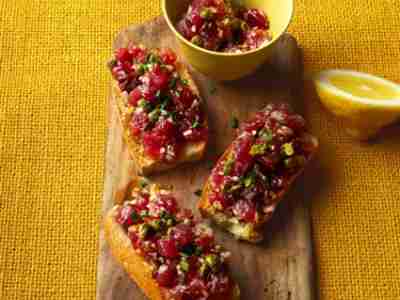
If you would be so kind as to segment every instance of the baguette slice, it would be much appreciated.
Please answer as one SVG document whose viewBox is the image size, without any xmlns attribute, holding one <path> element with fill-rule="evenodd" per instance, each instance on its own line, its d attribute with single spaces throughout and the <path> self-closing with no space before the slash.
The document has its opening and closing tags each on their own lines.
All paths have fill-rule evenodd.
<svg viewBox="0 0 400 300">
<path fill-rule="evenodd" d="M 215 209 L 209 199 L 210 191 L 210 177 L 207 181 L 203 189 L 201 198 L 198 204 L 198 207 L 202 216 L 210 219 L 234 235 L 237 239 L 255 243 L 262 241 L 264 237 L 263 233 L 265 224 L 270 220 L 277 206 L 281 202 L 295 180 L 303 172 L 304 168 L 300 168 L 297 172 L 293 173 L 290 177 L 286 179 L 286 183 L 285 188 L 279 191 L 276 195 L 276 197 L 272 203 L 269 203 L 268 209 L 268 213 L 259 216 L 256 222 L 247 222 L 238 220 L 238 218 L 227 215 L 222 211 Z M 318 140 L 310 134 L 305 133 L 302 137 L 309 145 L 312 149 L 309 156 L 306 159 L 306 164 L 311 160 L 319 146 Z M 231 153 L 232 143 L 218 161 L 216 165 L 225 159 Z"/>
<path fill-rule="evenodd" d="M 161 287 L 153 277 L 153 271 L 154 267 L 144 259 L 142 255 L 133 248 L 132 243 L 122 225 L 117 222 L 118 215 L 122 205 L 116 205 L 106 214 L 104 221 L 104 228 L 106 241 L 107 241 L 112 254 L 118 262 L 125 270 L 130 277 L 139 287 L 150 300 L 179 300 L 172 295 L 167 288 Z M 238 285 L 234 283 L 229 294 L 212 295 L 206 299 L 213 300 L 240 300 L 240 291 Z M 133 189 L 137 189 L 140 187 L 137 185 L 142 179 L 135 178 L 122 192 L 129 194 Z M 151 194 L 161 191 L 168 191 L 155 184 L 150 185 Z"/>
<path fill-rule="evenodd" d="M 112 96 L 114 99 L 116 104 L 123 133 L 123 137 L 128 149 L 129 154 L 132 159 L 139 174 L 146 175 L 157 173 L 171 169 L 185 162 L 196 161 L 200 160 L 204 155 L 207 144 L 207 139 L 199 142 L 186 142 L 179 153 L 178 157 L 172 162 L 168 162 L 161 160 L 157 160 L 145 154 L 144 147 L 140 138 L 135 137 L 131 132 L 129 124 L 134 112 L 133 108 L 128 106 L 128 93 L 120 89 L 118 81 L 113 78 L 112 87 Z M 176 64 L 176 70 L 183 79 L 187 80 L 188 85 L 193 93 L 200 99 L 201 99 L 199 91 L 188 70 L 183 64 L 177 61 Z M 207 128 L 208 124 L 206 116 L 205 119 L 205 127 Z M 205 111 L 203 101 L 200 108 Z"/>
</svg>

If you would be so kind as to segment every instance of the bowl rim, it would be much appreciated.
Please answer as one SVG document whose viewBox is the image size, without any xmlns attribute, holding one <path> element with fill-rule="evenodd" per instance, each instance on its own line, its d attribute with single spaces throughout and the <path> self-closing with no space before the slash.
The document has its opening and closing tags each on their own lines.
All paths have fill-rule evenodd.
<svg viewBox="0 0 400 300">
<path fill-rule="evenodd" d="M 240 53 L 230 53 L 214 51 L 209 50 L 198 46 L 192 43 L 185 38 L 181 34 L 175 27 L 175 26 L 171 20 L 167 11 L 166 4 L 167 0 L 161 0 L 161 6 L 164 17 L 169 27 L 178 38 L 178 39 L 184 43 L 188 46 L 193 48 L 199 51 L 212 55 L 226 57 L 237 57 L 251 54 L 259 52 L 270 46 L 276 42 L 287 30 L 291 23 L 293 19 L 294 13 L 294 0 L 289 0 L 291 5 L 290 10 L 290 16 L 287 23 L 281 31 L 271 40 L 264 45 L 255 49 L 248 51 Z"/>
</svg>

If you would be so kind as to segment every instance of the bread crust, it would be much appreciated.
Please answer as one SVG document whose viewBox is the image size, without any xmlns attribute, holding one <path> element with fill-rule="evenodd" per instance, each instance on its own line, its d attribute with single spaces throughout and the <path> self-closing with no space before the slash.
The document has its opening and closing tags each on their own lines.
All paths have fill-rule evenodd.
<svg viewBox="0 0 400 300">
<path fill-rule="evenodd" d="M 239 223 L 226 216 L 220 212 L 216 212 L 209 200 L 210 182 L 210 177 L 207 181 L 203 189 L 201 197 L 198 203 L 198 208 L 202 216 L 210 219 L 234 235 L 236 239 L 247 241 L 253 243 L 257 243 L 262 241 L 264 237 L 262 232 L 264 226 L 271 218 L 277 205 L 281 202 L 283 198 L 292 185 L 296 178 L 300 176 L 304 169 L 303 167 L 297 172 L 295 173 L 288 179 L 286 188 L 278 193 L 274 203 L 271 204 L 271 213 L 265 214 L 263 218 L 255 223 L 245 223 L 243 222 Z M 305 134 L 305 138 L 313 145 L 314 150 L 307 161 L 310 161 L 319 145 L 318 140 L 310 134 Z M 217 164 L 224 159 L 229 153 L 231 149 L 231 144 L 218 161 Z"/>
<path fill-rule="evenodd" d="M 132 135 L 129 127 L 129 123 L 133 115 L 134 109 L 128 106 L 128 93 L 120 90 L 117 80 L 113 80 L 112 85 L 112 95 L 115 100 L 123 133 L 123 137 L 127 146 L 130 155 L 134 162 L 137 172 L 142 175 L 148 175 L 168 170 L 176 167 L 176 166 L 185 162 L 196 161 L 200 160 L 203 156 L 207 145 L 207 141 L 193 142 L 186 143 L 180 153 L 176 160 L 170 163 L 153 159 L 144 153 L 144 147 L 140 139 Z M 181 62 L 176 62 L 177 71 L 182 78 L 186 79 L 193 93 L 201 99 L 199 91 L 196 85 L 186 67 Z M 208 127 L 208 121 L 205 117 L 205 126 Z M 202 109 L 204 110 L 204 104 L 202 101 Z"/>
<path fill-rule="evenodd" d="M 118 215 L 118 211 L 125 200 L 127 195 L 133 188 L 138 187 L 139 178 L 134 178 L 127 186 L 120 191 L 120 195 L 123 195 L 125 199 L 116 201 L 120 203 L 120 204 L 114 206 L 106 215 L 104 219 L 104 226 L 105 238 L 109 246 L 111 253 L 118 262 L 125 270 L 129 276 L 141 289 L 148 298 L 152 300 L 175 300 L 169 293 L 167 289 L 160 287 L 152 275 L 152 266 L 144 260 L 142 256 L 135 251 L 128 236 L 121 225 L 116 220 Z M 240 300 L 240 291 L 239 286 L 235 283 L 230 294 L 228 295 L 215 295 L 208 300 Z M 151 190 L 156 191 L 164 188 L 161 187 L 156 184 L 152 184 Z"/>
</svg>

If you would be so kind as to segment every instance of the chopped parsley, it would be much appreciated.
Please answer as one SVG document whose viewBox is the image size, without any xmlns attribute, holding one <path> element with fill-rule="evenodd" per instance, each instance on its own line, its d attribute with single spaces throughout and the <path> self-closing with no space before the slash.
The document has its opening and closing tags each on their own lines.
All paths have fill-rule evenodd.
<svg viewBox="0 0 400 300">
<path fill-rule="evenodd" d="M 181 82 L 182 84 L 187 86 L 189 83 L 190 82 L 186 79 L 181 79 Z"/>
</svg>

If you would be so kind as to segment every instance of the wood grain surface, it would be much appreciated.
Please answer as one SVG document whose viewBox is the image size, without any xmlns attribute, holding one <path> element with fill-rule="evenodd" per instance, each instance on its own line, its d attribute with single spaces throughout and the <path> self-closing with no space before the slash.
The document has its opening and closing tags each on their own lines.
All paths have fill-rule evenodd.
<svg viewBox="0 0 400 300">
<path fill-rule="evenodd" d="M 302 55 L 295 39 L 287 33 L 278 42 L 275 53 L 271 60 L 254 75 L 236 82 L 218 83 L 210 80 L 193 70 L 191 72 L 206 102 L 210 123 L 210 142 L 205 160 L 199 162 L 185 165 L 166 173 L 151 177 L 154 181 L 173 186 L 181 205 L 185 207 L 194 208 L 198 199 L 194 192 L 202 187 L 218 157 L 230 143 L 233 137 L 233 131 L 229 126 L 229 121 L 233 115 L 243 121 L 270 102 L 283 100 L 292 103 L 296 111 L 302 112 L 301 84 L 302 76 Z M 236 241 L 232 236 L 214 226 L 218 241 L 232 252 L 231 268 L 233 276 L 239 283 L 241 290 L 241 299 L 296 300 L 314 300 L 312 248 L 309 212 L 307 206 L 307 185 L 312 185 L 312 176 L 307 176 L 307 170 L 305 175 L 300 179 L 279 208 L 272 220 L 266 227 L 266 238 L 263 243 L 256 245 Z M 102 215 L 113 206 L 113 199 L 120 188 L 124 186 L 135 173 L 134 168 L 122 139 L 121 128 L 111 94 L 108 109 L 108 136 L 105 160 L 105 178 L 102 211 Z M 108 247 L 105 242 L 102 229 L 100 229 L 100 249 L 98 261 L 97 288 L 97 300 L 147 299 L 110 255 Z M 129 27 L 120 32 L 115 41 L 114 48 L 126 46 L 130 40 L 148 47 L 170 47 L 179 52 L 173 35 L 161 17 L 147 23 Z"/>
</svg>

